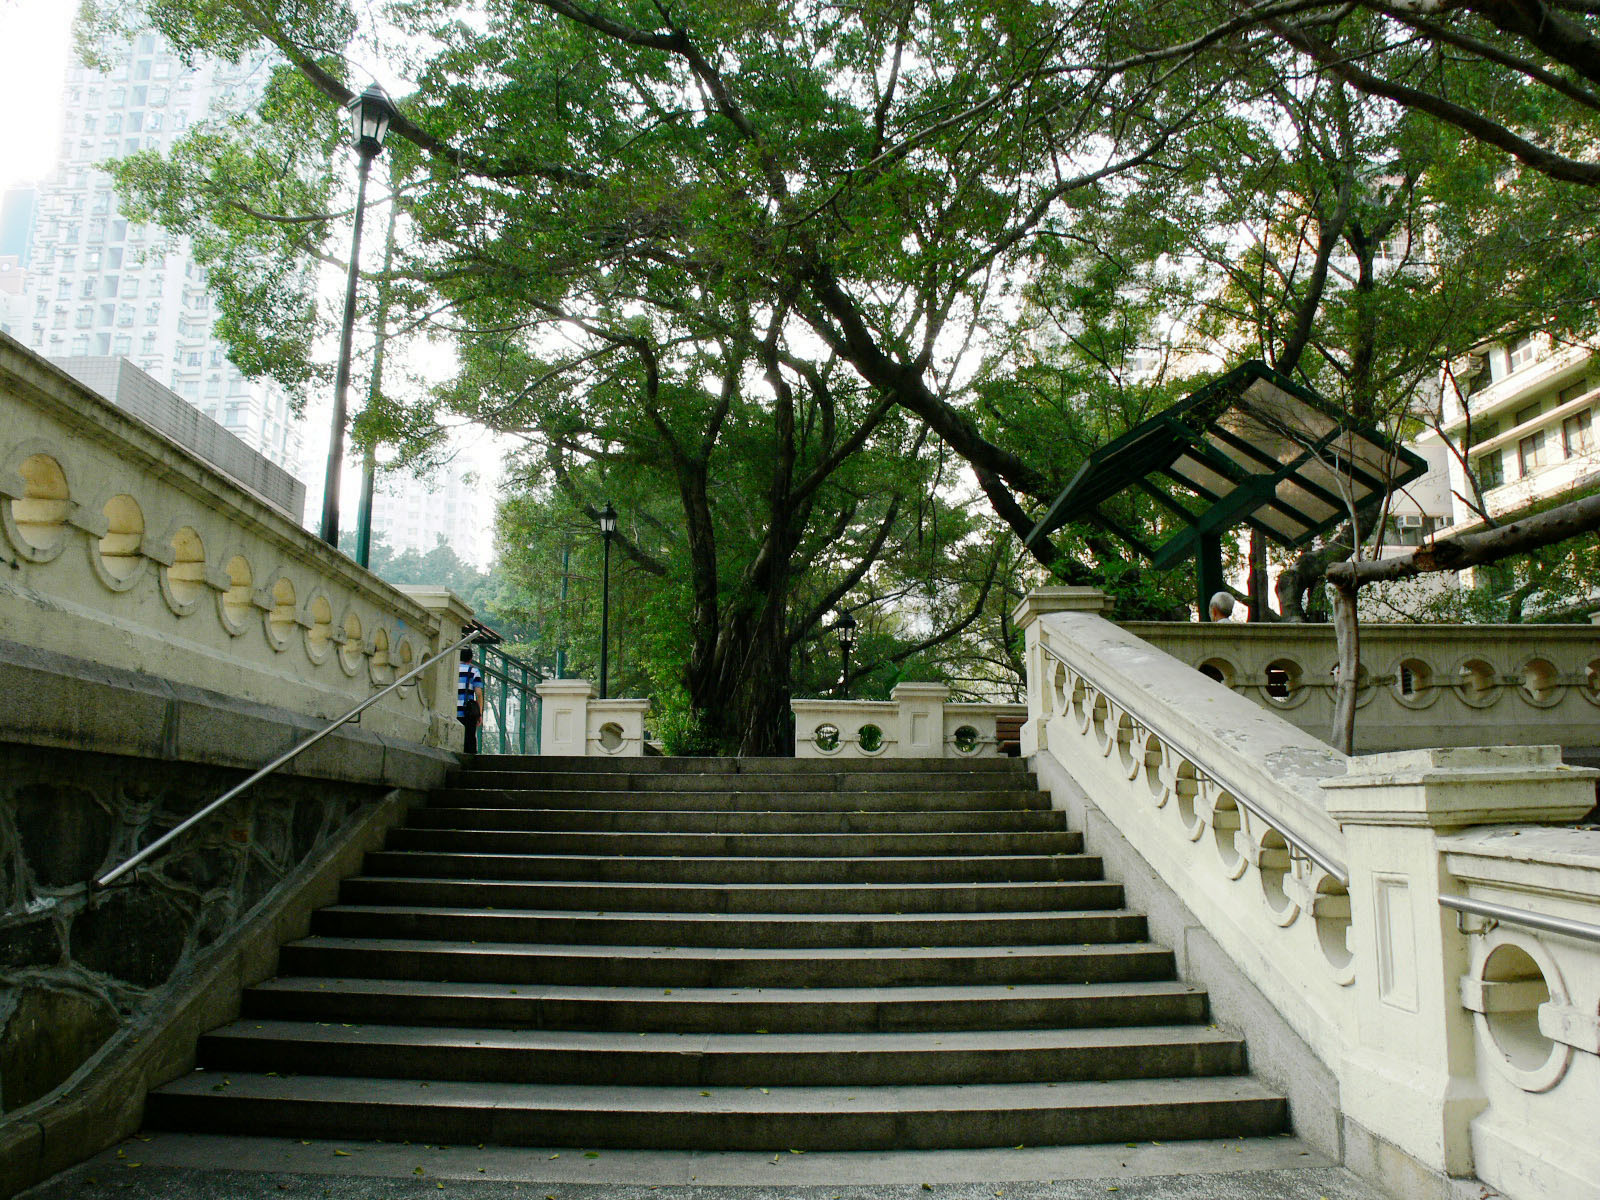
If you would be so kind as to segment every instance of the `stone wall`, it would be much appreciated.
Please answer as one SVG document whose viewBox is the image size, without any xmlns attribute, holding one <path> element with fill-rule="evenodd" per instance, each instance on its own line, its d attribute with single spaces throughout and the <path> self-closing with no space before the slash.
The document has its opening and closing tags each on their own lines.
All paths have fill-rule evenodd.
<svg viewBox="0 0 1600 1200">
<path fill-rule="evenodd" d="M 108 889 L 93 890 L 89 881 L 166 831 L 240 779 L 244 772 L 222 768 L 0 744 L 0 974 L 0 1110 L 10 1114 L 62 1085 L 118 1031 L 150 1014 L 207 948 L 223 940 L 298 866 L 327 844 L 388 788 L 298 777 L 268 779 L 179 842 L 174 851 Z"/>
</svg>

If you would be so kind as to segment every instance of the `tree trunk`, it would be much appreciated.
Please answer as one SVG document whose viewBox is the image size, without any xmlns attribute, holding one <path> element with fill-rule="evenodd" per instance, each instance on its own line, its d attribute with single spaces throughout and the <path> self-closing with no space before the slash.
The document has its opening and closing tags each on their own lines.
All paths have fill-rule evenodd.
<svg viewBox="0 0 1600 1200">
<path fill-rule="evenodd" d="M 1334 582 L 1332 588 L 1333 623 L 1336 636 L 1338 662 L 1334 710 L 1330 740 L 1334 746 L 1346 755 L 1353 754 L 1353 738 L 1360 670 L 1359 637 L 1357 610 L 1357 589 L 1354 584 Z"/>
</svg>

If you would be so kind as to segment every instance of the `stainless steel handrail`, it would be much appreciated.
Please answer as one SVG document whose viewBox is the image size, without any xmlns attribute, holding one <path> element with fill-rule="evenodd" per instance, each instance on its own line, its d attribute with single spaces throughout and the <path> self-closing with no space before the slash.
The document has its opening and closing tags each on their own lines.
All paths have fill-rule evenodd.
<svg viewBox="0 0 1600 1200">
<path fill-rule="evenodd" d="M 185 832 L 262 779 L 271 774 L 357 716 L 390 693 L 401 687 L 430 667 L 481 636 L 480 631 L 474 630 L 429 658 L 317 732 L 306 738 L 192 815 L 146 847 L 97 879 L 94 885 L 102 887 L 107 886 L 151 857 Z"/>
<path fill-rule="evenodd" d="M 1346 888 L 1350 881 L 1348 869 L 1334 857 L 1320 850 L 1308 839 L 1296 832 L 1291 825 L 1248 798 L 1244 789 L 1210 766 L 1196 764 L 1209 776 L 1228 790 L 1235 802 L 1278 831 L 1284 840 Z M 1136 711 L 1126 700 L 1097 681 L 1093 685 L 1132 715 L 1137 722 L 1172 744 L 1181 745 L 1180 740 Z M 1068 668 L 1077 669 L 1068 659 L 1041 640 L 1039 647 Z"/>
<path fill-rule="evenodd" d="M 1485 917 L 1498 921 L 1563 935 L 1600 944 L 1600 926 L 1583 922 L 1533 912 L 1486 901 L 1454 896 L 1440 896 L 1439 901 L 1441 906 L 1457 911 Z"/>
</svg>

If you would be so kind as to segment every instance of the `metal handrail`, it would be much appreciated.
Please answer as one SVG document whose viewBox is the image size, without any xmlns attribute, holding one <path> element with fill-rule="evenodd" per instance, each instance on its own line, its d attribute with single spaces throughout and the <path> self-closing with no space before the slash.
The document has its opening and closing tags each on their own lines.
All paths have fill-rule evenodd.
<svg viewBox="0 0 1600 1200">
<path fill-rule="evenodd" d="M 389 694 L 404 685 L 430 667 L 481 636 L 480 631 L 474 630 L 429 658 L 317 732 L 306 738 L 192 815 L 146 847 L 94 881 L 95 886 L 106 887 L 148 859 L 185 832 L 262 779 L 276 771 Z"/>
<path fill-rule="evenodd" d="M 1486 901 L 1446 895 L 1438 897 L 1440 905 L 1456 911 L 1486 917 L 1496 921 L 1519 925 L 1600 944 L 1600 926 L 1583 922 L 1533 912 Z"/>
<path fill-rule="evenodd" d="M 1318 849 L 1309 839 L 1298 833 L 1278 816 L 1248 799 L 1243 788 L 1209 766 L 1204 766 L 1205 773 L 1227 789 L 1237 804 L 1274 828 L 1292 848 L 1296 849 L 1345 887 L 1350 884 L 1349 870 L 1334 857 Z M 1135 709 L 1115 692 L 1096 681 L 1094 686 L 1133 716 L 1136 722 L 1170 743 L 1180 746 L 1182 741 L 1142 715 L 1135 715 Z M 1041 639 L 1038 647 L 1066 666 L 1078 670 L 1071 662 Z"/>
</svg>

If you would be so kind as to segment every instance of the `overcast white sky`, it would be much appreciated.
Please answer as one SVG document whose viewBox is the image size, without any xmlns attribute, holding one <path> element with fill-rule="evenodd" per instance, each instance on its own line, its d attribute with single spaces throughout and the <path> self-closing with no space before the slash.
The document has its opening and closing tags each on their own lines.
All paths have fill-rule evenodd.
<svg viewBox="0 0 1600 1200">
<path fill-rule="evenodd" d="M 0 45 L 6 49 L 6 66 L 0 73 L 0 111 L 4 132 L 0 137 L 0 192 L 13 184 L 43 177 L 55 164 L 61 129 L 60 96 L 70 49 L 70 26 L 77 7 L 71 0 L 0 0 Z"/>
</svg>

